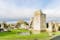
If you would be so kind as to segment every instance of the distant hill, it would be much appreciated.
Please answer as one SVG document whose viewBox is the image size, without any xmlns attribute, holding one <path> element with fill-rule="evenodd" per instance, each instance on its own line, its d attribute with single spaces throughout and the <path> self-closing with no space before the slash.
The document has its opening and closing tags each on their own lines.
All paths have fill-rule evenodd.
<svg viewBox="0 0 60 40">
<path fill-rule="evenodd" d="M 27 22 L 31 19 L 29 18 L 0 18 L 0 22 L 3 22 L 4 21 L 8 23 L 15 23 L 19 20 L 21 19 Z"/>
<path fill-rule="evenodd" d="M 28 18 L 0 18 L 0 21 L 5 21 L 10 23 L 15 22 L 21 19 L 27 22 L 29 22 L 30 18 L 31 17 L 26 17 Z M 50 18 L 46 18 L 46 22 L 53 21 L 60 22 L 60 17 L 48 17 Z"/>
<path fill-rule="evenodd" d="M 59 22 L 60 24 L 60 17 L 48 17 L 50 18 L 46 18 L 46 22 L 53 21 Z"/>
</svg>

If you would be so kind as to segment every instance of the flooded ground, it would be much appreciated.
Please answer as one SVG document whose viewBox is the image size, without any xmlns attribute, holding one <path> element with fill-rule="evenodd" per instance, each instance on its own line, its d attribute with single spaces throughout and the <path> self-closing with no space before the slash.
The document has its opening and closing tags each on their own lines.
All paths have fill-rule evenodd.
<svg viewBox="0 0 60 40">
<path fill-rule="evenodd" d="M 31 35 L 30 34 L 30 32 L 20 32 L 19 35 L 22 36 L 20 35 L 25 36 Z"/>
</svg>

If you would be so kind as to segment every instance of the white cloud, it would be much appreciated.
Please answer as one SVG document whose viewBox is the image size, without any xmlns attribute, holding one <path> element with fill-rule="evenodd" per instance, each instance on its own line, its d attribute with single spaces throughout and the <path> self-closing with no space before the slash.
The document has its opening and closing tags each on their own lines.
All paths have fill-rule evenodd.
<svg viewBox="0 0 60 40">
<path fill-rule="evenodd" d="M 44 8 L 43 10 L 45 14 L 46 12 L 47 17 L 47 21 L 56 20 L 60 20 L 60 19 L 56 19 L 59 18 L 60 18 L 60 0 L 52 0 L 52 2 L 47 5 L 45 10 Z"/>
<path fill-rule="evenodd" d="M 14 2 L 11 3 L 10 0 L 0 0 L 0 17 L 3 18 L 20 18 L 18 17 L 22 18 L 20 17 L 24 18 L 22 17 L 28 17 L 32 16 L 34 12 L 36 9 L 32 8 L 27 8 L 23 7 L 17 8 Z"/>
<path fill-rule="evenodd" d="M 18 7 L 18 8 L 16 7 L 15 3 L 9 0 L 0 0 L 0 16 L 1 18 L 19 18 L 19 17 L 21 18 L 21 17 L 29 17 L 34 15 L 32 15 L 36 9 L 35 9 L 36 7 L 35 8 L 33 7 L 32 8 L 26 8 L 25 6 L 24 7 L 20 7 L 20 8 Z M 47 5 L 46 5 L 46 9 L 42 9 L 43 12 L 47 14 L 47 17 L 60 17 L 60 0 L 52 0 L 52 2 Z M 42 6 L 43 2 L 40 3 L 40 4 L 37 3 L 36 5 L 34 5 L 34 6 L 37 6 L 38 7 Z M 36 0 L 35 0 L 35 2 L 34 2 L 34 0 L 32 1 L 32 4 L 33 2 L 36 3 Z M 39 4 L 40 6 L 38 6 Z M 32 6 L 33 6 L 33 5 Z"/>
<path fill-rule="evenodd" d="M 47 15 L 49 17 L 60 17 L 60 0 L 53 0 L 51 3 L 46 6 L 46 10 L 45 8 L 44 11 Z"/>
<path fill-rule="evenodd" d="M 33 14 L 35 9 L 23 8 L 19 8 L 21 9 L 16 9 L 11 11 L 11 13 L 7 13 L 7 17 L 16 18 L 23 17 L 21 18 L 25 17 L 29 17 L 33 15 L 31 14 Z M 5 14 L 5 16 L 6 16 L 6 15 Z"/>
</svg>

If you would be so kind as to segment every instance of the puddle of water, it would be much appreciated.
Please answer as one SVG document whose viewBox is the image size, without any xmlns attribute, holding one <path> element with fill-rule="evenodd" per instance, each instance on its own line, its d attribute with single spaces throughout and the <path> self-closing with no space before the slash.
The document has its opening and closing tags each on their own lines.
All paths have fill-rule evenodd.
<svg viewBox="0 0 60 40">
<path fill-rule="evenodd" d="M 57 36 L 52 37 L 51 40 L 60 40 L 60 35 L 55 35 Z"/>
<path fill-rule="evenodd" d="M 22 36 L 30 35 L 30 32 L 20 32 L 19 35 L 24 35 Z"/>
</svg>

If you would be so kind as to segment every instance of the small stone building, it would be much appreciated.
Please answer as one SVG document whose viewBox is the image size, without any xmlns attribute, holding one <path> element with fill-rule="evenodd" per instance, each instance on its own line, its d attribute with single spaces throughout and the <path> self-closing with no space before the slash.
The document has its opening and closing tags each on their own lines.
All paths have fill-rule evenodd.
<svg viewBox="0 0 60 40">
<path fill-rule="evenodd" d="M 22 20 L 20 20 L 16 23 L 15 28 L 22 29 L 29 29 L 29 25 L 26 21 Z"/>
<path fill-rule="evenodd" d="M 8 31 L 8 27 L 6 23 L 4 22 L 2 23 L 0 23 L 0 32 L 7 31 Z"/>
</svg>

